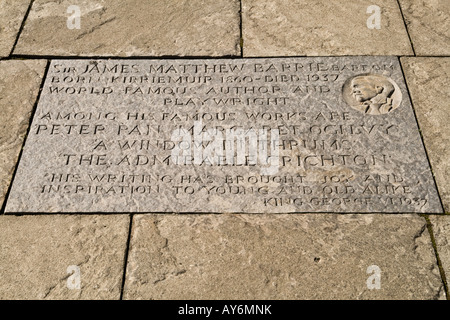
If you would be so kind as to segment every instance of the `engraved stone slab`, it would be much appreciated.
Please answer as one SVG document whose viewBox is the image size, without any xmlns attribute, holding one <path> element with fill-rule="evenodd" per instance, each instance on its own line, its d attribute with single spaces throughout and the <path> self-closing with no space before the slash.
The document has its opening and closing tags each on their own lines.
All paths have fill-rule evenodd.
<svg viewBox="0 0 450 320">
<path fill-rule="evenodd" d="M 313 58 L 259 59 L 157 60 L 54 60 L 51 64 L 7 204 L 6 212 L 241 212 L 246 213 L 269 212 L 277 213 L 302 212 L 408 212 L 441 213 L 442 209 L 421 140 L 398 60 L 394 57 L 319 57 Z"/>
</svg>

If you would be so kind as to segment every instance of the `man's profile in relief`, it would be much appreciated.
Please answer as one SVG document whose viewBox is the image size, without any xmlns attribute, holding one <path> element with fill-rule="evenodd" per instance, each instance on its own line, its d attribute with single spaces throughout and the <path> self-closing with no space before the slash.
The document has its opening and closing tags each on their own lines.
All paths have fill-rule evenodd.
<svg viewBox="0 0 450 320">
<path fill-rule="evenodd" d="M 395 90 L 394 85 L 385 77 L 374 75 L 361 75 L 363 76 L 358 76 L 352 79 L 350 86 L 351 92 L 351 96 L 357 101 L 357 105 L 354 106 L 364 113 L 374 115 L 385 114 L 389 112 L 394 108 L 392 96 Z"/>
</svg>

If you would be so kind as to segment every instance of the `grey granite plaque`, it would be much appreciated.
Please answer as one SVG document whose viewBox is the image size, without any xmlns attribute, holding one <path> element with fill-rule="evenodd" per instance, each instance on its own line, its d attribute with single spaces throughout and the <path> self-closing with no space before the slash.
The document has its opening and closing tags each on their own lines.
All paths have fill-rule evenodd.
<svg viewBox="0 0 450 320">
<path fill-rule="evenodd" d="M 349 212 L 403 212 L 441 213 L 442 209 L 397 57 L 317 57 L 313 58 L 170 60 L 52 60 L 49 70 L 7 203 L 6 212 L 230 212 L 234 213 Z"/>
</svg>

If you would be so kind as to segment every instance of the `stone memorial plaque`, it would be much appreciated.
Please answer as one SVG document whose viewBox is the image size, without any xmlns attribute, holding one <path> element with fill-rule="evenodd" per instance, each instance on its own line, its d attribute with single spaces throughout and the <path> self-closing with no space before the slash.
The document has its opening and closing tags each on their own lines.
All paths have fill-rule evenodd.
<svg viewBox="0 0 450 320">
<path fill-rule="evenodd" d="M 267 213 L 318 212 L 442 213 L 442 209 L 397 57 L 314 57 L 316 58 L 167 60 L 52 60 L 49 70 L 7 203 L 6 212 L 218 212 Z"/>
</svg>

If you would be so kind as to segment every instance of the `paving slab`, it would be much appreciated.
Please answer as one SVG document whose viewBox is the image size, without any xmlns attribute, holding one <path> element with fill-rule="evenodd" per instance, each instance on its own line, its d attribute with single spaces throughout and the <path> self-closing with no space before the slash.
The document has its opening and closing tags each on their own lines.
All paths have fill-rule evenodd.
<svg viewBox="0 0 450 320">
<path fill-rule="evenodd" d="M 429 218 L 431 223 L 436 245 L 437 250 L 441 264 L 445 274 L 447 282 L 448 283 L 450 279 L 450 248 L 449 244 L 450 234 L 450 215 L 443 216 L 439 216 L 431 215 Z"/>
<path fill-rule="evenodd" d="M 239 39 L 239 0 L 169 0 L 133 0 L 129 1 L 113 0 L 79 0 L 75 1 L 67 0 L 57 2 L 49 0 L 35 0 L 14 53 L 26 55 L 87 56 L 161 56 L 165 55 L 178 56 L 223 56 L 240 54 Z M 76 8 L 69 6 L 77 6 L 80 12 L 79 29 L 76 22 L 77 14 Z"/>
<path fill-rule="evenodd" d="M 22 23 L 27 11 L 30 4 L 31 0 L 2 0 L 0 3 L 0 58 L 9 56 L 12 50 Z"/>
<path fill-rule="evenodd" d="M 244 40 L 243 53 L 245 57 L 260 56 L 324 56 L 347 55 L 408 55 L 413 53 L 398 4 L 396 0 L 363 0 L 339 0 L 335 1 L 321 0 L 317 1 L 301 0 L 282 0 L 278 1 L 266 0 L 242 0 L 243 12 L 243 36 Z M 368 23 L 371 27 L 375 21 L 371 18 L 375 12 L 367 13 L 369 6 L 377 6 L 380 10 L 380 28 L 368 29 Z"/>
<path fill-rule="evenodd" d="M 52 61 L 7 203 L 6 212 L 207 212 L 261 213 L 328 212 L 443 213 L 397 57 L 322 57 L 318 58 L 168 60 L 56 60 Z"/>
<path fill-rule="evenodd" d="M 124 259 L 129 227 L 129 215 L 87 216 L 0 216 L 0 299 L 6 300 L 19 299 L 119 299 L 122 282 Z"/>
<path fill-rule="evenodd" d="M 449 78 L 450 74 L 450 58 L 403 57 L 401 61 L 404 69 L 407 82 L 423 138 L 425 144 L 441 198 L 446 212 L 450 212 L 450 184 L 448 178 L 450 175 L 450 164 L 448 160 L 450 157 L 450 138 L 448 134 L 450 130 L 450 97 L 448 88 L 450 84 Z"/>
<path fill-rule="evenodd" d="M 324 214 L 286 215 L 134 215 L 124 294 L 124 299 L 444 299 L 445 295 L 436 260 L 424 219 L 415 215 L 330 215 Z"/>
<path fill-rule="evenodd" d="M 29 124 L 33 107 L 35 103 L 44 74 L 45 69 L 47 62 L 44 60 L 6 60 L 0 62 L 0 207 L 3 203 L 12 178 Z"/>
<path fill-rule="evenodd" d="M 441 56 L 450 55 L 450 2 L 447 0 L 399 0 L 413 45 L 416 55 L 428 55 Z"/>
</svg>

